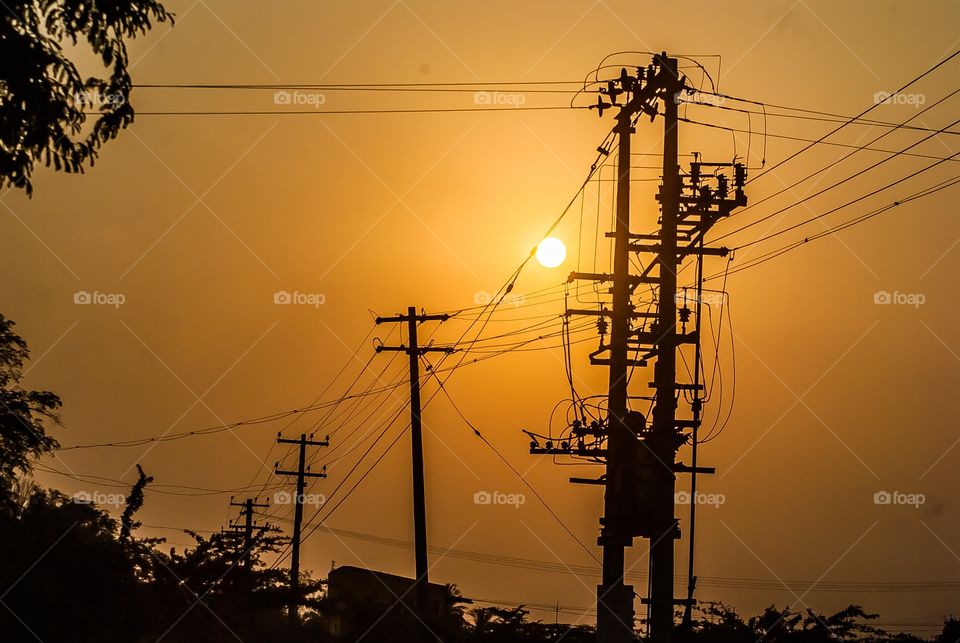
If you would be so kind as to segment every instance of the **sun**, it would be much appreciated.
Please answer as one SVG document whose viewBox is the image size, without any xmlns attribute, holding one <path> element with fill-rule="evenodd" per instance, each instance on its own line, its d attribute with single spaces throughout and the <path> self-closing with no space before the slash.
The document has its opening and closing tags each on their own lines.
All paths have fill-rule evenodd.
<svg viewBox="0 0 960 643">
<path fill-rule="evenodd" d="M 562 241 L 554 237 L 547 237 L 541 241 L 536 250 L 536 257 L 539 263 L 545 267 L 549 268 L 553 268 L 562 264 L 566 257 L 566 247 Z"/>
</svg>

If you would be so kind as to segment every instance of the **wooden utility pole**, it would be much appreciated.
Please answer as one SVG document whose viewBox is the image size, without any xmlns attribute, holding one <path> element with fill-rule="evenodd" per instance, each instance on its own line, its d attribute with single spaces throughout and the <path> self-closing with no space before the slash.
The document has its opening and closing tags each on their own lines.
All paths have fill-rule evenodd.
<svg viewBox="0 0 960 643">
<path fill-rule="evenodd" d="M 277 442 L 281 444 L 295 444 L 299 446 L 298 467 L 296 471 L 290 471 L 280 470 L 278 462 L 275 469 L 275 475 L 296 476 L 296 492 L 293 500 L 295 507 L 293 533 L 291 545 L 290 590 L 290 600 L 288 604 L 288 615 L 291 628 L 296 629 L 299 625 L 299 601 L 298 597 L 300 565 L 300 547 L 305 487 L 305 478 L 326 478 L 326 472 L 312 473 L 306 463 L 306 446 L 317 446 L 324 447 L 329 446 L 328 440 L 316 441 L 304 434 L 297 439 L 282 438 L 278 432 Z"/>
<path fill-rule="evenodd" d="M 253 519 L 254 508 L 267 508 L 269 504 L 256 502 L 259 499 L 248 498 L 243 502 L 235 502 L 231 496 L 230 505 L 241 507 L 240 516 L 243 520 L 243 524 L 233 523 L 229 525 L 230 529 L 235 533 L 243 533 L 243 539 L 242 560 L 245 569 L 249 570 L 251 567 L 251 559 L 250 555 L 253 544 L 253 534 L 255 530 L 261 532 L 268 529 L 268 525 L 257 525 Z"/>
<path fill-rule="evenodd" d="M 391 317 L 376 317 L 376 323 L 406 323 L 408 330 L 408 345 L 390 346 L 378 345 L 375 352 L 397 351 L 406 353 L 409 357 L 410 383 L 411 433 L 414 527 L 415 545 L 415 593 L 417 610 L 422 618 L 426 618 L 429 592 L 425 490 L 423 445 L 421 415 L 419 358 L 429 352 L 453 353 L 455 349 L 426 346 L 420 346 L 418 340 L 418 324 L 428 321 L 445 321 L 450 318 L 447 314 L 429 315 L 424 313 L 417 314 L 416 307 L 410 306 L 406 315 L 398 315 Z"/>
</svg>

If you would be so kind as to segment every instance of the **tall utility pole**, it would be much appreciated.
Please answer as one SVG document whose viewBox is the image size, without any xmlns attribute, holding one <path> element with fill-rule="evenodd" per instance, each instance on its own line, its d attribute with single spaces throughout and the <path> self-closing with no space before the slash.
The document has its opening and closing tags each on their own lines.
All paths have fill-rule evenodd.
<svg viewBox="0 0 960 643">
<path fill-rule="evenodd" d="M 416 307 L 410 306 L 406 315 L 398 315 L 391 317 L 376 317 L 376 323 L 406 323 L 408 330 L 408 346 L 390 346 L 378 345 L 375 349 L 377 353 L 384 351 L 397 351 L 406 353 L 409 357 L 413 498 L 415 549 L 415 593 L 417 609 L 422 619 L 427 615 L 428 597 L 428 565 L 423 444 L 421 419 L 420 381 L 419 360 L 422 355 L 431 352 L 453 353 L 455 349 L 426 346 L 420 346 L 418 342 L 418 324 L 428 321 L 445 321 L 450 318 L 447 314 L 430 315 L 423 313 L 417 314 Z"/>
<path fill-rule="evenodd" d="M 254 508 L 265 508 L 270 506 L 265 503 L 259 503 L 255 498 L 248 498 L 243 502 L 235 502 L 231 496 L 230 505 L 233 506 L 241 507 L 240 516 L 243 520 L 243 524 L 235 523 L 230 523 L 229 528 L 235 533 L 243 533 L 243 541 L 242 558 L 244 567 L 249 570 L 251 566 L 251 559 L 250 555 L 253 543 L 253 535 L 254 531 L 262 532 L 268 529 L 269 525 L 257 525 L 253 519 Z"/>
<path fill-rule="evenodd" d="M 296 476 L 296 493 L 293 499 L 295 507 L 293 533 L 291 545 L 290 590 L 290 600 L 288 604 L 288 616 L 291 628 L 299 627 L 299 600 L 297 596 L 299 587 L 301 531 L 302 527 L 304 495 L 306 478 L 326 478 L 326 472 L 313 473 L 306 464 L 306 446 L 329 447 L 329 440 L 316 441 L 304 434 L 297 439 L 284 438 L 278 433 L 277 443 L 282 444 L 295 444 L 299 446 L 298 467 L 296 471 L 279 470 L 279 462 L 275 467 L 275 475 Z"/>
<path fill-rule="evenodd" d="M 653 533 L 650 540 L 650 587 L 649 634 L 653 643 L 667 643 L 670 639 L 673 626 L 674 598 L 674 539 L 680 537 L 674 514 L 675 477 L 674 473 L 676 453 L 678 447 L 676 422 L 677 276 L 678 261 L 677 246 L 680 187 L 678 159 L 678 106 L 681 87 L 677 59 L 664 57 L 660 61 L 664 79 L 663 105 L 664 115 L 663 172 L 660 194 L 661 221 L 657 259 L 659 278 L 659 313 L 653 333 L 656 337 L 656 360 L 654 370 L 655 402 L 650 443 L 652 454 L 660 462 L 668 465 L 669 469 L 659 471 L 662 487 L 656 495 L 653 519 Z"/>
<path fill-rule="evenodd" d="M 565 315 L 597 315 L 601 346 L 590 355 L 591 364 L 609 366 L 608 406 L 605 421 L 586 422 L 577 418 L 558 441 L 532 433 L 531 453 L 605 461 L 606 475 L 596 480 L 571 477 L 571 482 L 604 486 L 604 506 L 599 543 L 603 550 L 602 581 L 598 588 L 598 643 L 624 643 L 634 640 L 634 588 L 623 583 L 625 551 L 637 536 L 649 539 L 650 564 L 649 596 L 641 601 L 647 605 L 649 636 L 652 643 L 669 643 L 672 637 L 674 605 L 692 603 L 692 580 L 687 600 L 673 598 L 675 540 L 680 537 L 678 523 L 674 514 L 676 473 L 714 473 L 712 468 L 682 465 L 675 460 L 679 447 L 694 437 L 701 420 L 702 388 L 699 377 L 699 338 L 703 256 L 726 256 L 726 248 L 703 248 L 704 235 L 717 220 L 746 201 L 743 191 L 746 170 L 738 163 L 692 163 L 689 177 L 681 174 L 678 162 L 678 105 L 686 89 L 675 59 L 661 53 L 646 68 L 638 67 L 634 76 L 623 69 L 618 78 L 608 81 L 595 106 L 600 113 L 616 106 L 617 147 L 616 220 L 614 232 L 613 274 L 572 272 L 569 279 L 612 283 L 610 310 L 601 302 L 596 309 L 568 309 Z M 643 115 L 664 115 L 663 177 L 658 199 L 661 206 L 660 229 L 654 234 L 637 234 L 630 231 L 630 180 L 631 138 L 636 120 Z M 628 379 L 634 367 L 644 367 L 654 359 L 652 424 L 629 404 Z M 677 307 L 677 270 L 687 256 L 698 257 L 696 323 L 694 332 L 685 331 L 692 312 L 687 306 Z M 696 346 L 693 383 L 676 382 L 676 352 L 689 343 Z M 657 312 L 638 312 L 631 301 L 636 287 L 643 284 L 657 287 Z M 677 418 L 677 396 L 679 391 L 692 392 L 693 419 Z M 652 254 L 639 276 L 630 274 L 630 253 Z M 722 172 L 733 167 L 736 197 L 728 198 L 729 179 Z M 700 174 L 703 167 L 715 168 L 710 178 Z M 609 344 L 605 341 L 609 317 Z"/>
<path fill-rule="evenodd" d="M 620 481 L 628 464 L 629 444 L 635 440 L 627 427 L 628 336 L 630 328 L 630 299 L 632 290 L 629 283 L 630 197 L 631 137 L 634 130 L 634 108 L 625 107 L 618 112 L 616 130 L 618 145 L 617 168 L 616 219 L 614 234 L 612 309 L 610 332 L 608 399 L 607 480 L 612 483 L 605 488 L 601 535 L 598 542 L 602 547 L 602 572 L 597 601 L 598 617 L 597 623 L 598 641 L 602 643 L 623 643 L 634 639 L 633 587 L 623 583 L 625 548 L 632 545 L 633 537 L 625 528 Z"/>
</svg>

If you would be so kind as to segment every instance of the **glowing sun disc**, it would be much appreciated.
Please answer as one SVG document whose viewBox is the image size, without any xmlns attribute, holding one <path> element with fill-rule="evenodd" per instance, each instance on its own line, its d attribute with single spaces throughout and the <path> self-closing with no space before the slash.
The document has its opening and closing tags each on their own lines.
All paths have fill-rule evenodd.
<svg viewBox="0 0 960 643">
<path fill-rule="evenodd" d="M 536 257 L 539 263 L 545 267 L 550 268 L 556 267 L 563 263 L 566 257 L 566 248 L 562 241 L 554 237 L 547 237 L 541 241 L 536 250 Z"/>
</svg>

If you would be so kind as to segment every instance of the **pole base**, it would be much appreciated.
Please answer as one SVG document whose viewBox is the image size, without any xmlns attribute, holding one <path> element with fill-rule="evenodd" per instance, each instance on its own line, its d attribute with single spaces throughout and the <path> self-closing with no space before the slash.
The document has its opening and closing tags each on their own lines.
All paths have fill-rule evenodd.
<svg viewBox="0 0 960 643">
<path fill-rule="evenodd" d="M 598 600 L 597 630 L 599 643 L 631 643 L 637 640 L 634 630 L 634 587 L 629 585 L 617 584 L 609 586 L 601 585 L 597 586 Z"/>
</svg>

